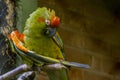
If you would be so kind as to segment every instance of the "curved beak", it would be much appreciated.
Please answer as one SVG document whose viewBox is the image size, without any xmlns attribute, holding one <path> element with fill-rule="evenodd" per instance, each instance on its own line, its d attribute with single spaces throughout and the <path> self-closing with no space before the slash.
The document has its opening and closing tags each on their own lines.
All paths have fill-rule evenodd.
<svg viewBox="0 0 120 80">
<path fill-rule="evenodd" d="M 49 37 L 53 37 L 56 33 L 57 29 L 56 31 L 56 28 L 50 27 L 46 27 L 44 30 L 44 34 L 48 36 Z"/>
</svg>

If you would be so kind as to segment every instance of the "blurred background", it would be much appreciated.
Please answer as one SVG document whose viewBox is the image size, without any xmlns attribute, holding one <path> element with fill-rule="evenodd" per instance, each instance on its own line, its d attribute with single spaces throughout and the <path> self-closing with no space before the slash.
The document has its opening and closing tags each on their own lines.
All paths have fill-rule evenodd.
<svg viewBox="0 0 120 80">
<path fill-rule="evenodd" d="M 92 67 L 89 69 L 76 69 L 74 68 L 70 69 L 70 80 L 120 80 L 120 33 L 120 1 L 118 0 L 46 0 L 48 1 L 42 0 L 38 0 L 38 6 L 40 7 L 45 6 L 50 8 L 55 9 L 56 12 L 59 17 L 60 15 L 61 20 L 61 24 L 59 30 L 59 32 L 63 40 L 65 48 L 65 52 L 67 60 L 72 61 L 74 61 L 82 63 L 88 64 Z"/>
<path fill-rule="evenodd" d="M 59 27 L 59 32 L 63 41 L 65 47 L 65 51 L 66 57 L 68 61 L 73 61 L 90 65 L 91 67 L 90 69 L 86 69 L 80 68 L 81 69 L 76 68 L 72 68 L 69 70 L 69 74 L 70 80 L 120 80 L 120 1 L 118 0 L 20 0 L 13 2 L 17 5 L 12 5 L 17 8 L 14 9 L 17 15 L 14 17 L 17 17 L 16 22 L 16 27 L 22 32 L 23 30 L 26 18 L 28 18 L 29 14 L 33 11 L 38 7 L 42 7 L 44 6 L 55 10 L 57 15 L 60 16 L 61 20 L 60 29 Z M 6 0 L 4 1 L 8 1 L 10 0 Z M 10 12 L 9 10 L 8 13 Z M 13 22 L 15 21 L 10 21 Z M 2 56 L 1 59 L 3 58 Z"/>
</svg>

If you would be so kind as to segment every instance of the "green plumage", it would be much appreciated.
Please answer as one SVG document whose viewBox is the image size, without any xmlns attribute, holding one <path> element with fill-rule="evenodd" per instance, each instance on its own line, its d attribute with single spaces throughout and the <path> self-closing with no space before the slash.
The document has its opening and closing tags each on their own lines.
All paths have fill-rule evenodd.
<svg viewBox="0 0 120 80">
<path fill-rule="evenodd" d="M 31 17 L 27 19 L 26 25 L 24 31 L 25 37 L 24 42 L 25 40 L 25 47 L 29 49 L 30 50 L 34 51 L 39 54 L 46 56 L 48 56 L 54 58 L 61 58 L 62 60 L 63 56 L 60 49 L 59 48 L 53 40 L 49 37 L 45 35 L 44 34 L 44 30 L 46 27 L 46 23 L 44 22 L 40 22 L 36 21 L 38 20 L 38 18 L 50 19 L 50 15 L 51 15 L 47 9 L 48 8 L 43 7 L 45 8 L 39 8 L 29 16 Z"/>
<path fill-rule="evenodd" d="M 29 18 L 27 19 L 26 24 L 24 30 L 24 32 L 23 32 L 25 36 L 24 41 L 26 49 L 27 48 L 32 51 L 33 51 L 38 54 L 45 56 L 52 57 L 50 58 L 60 59 L 64 60 L 63 51 L 63 44 L 62 42 L 60 37 L 57 33 L 56 36 L 56 37 L 58 41 L 59 44 L 62 44 L 61 47 L 62 45 L 62 49 L 54 42 L 52 38 L 45 35 L 44 33 L 44 29 L 49 26 L 47 25 L 46 25 L 45 21 L 41 20 L 41 22 L 38 21 L 39 18 L 46 20 L 50 20 L 52 15 L 55 15 L 55 12 L 52 10 L 51 12 L 46 9 L 48 8 L 42 7 L 44 8 L 39 8 L 31 14 Z M 64 69 L 60 69 L 62 70 L 46 70 L 47 73 L 50 79 L 51 80 L 68 80 L 66 70 Z M 45 64 L 47 63 L 42 63 Z"/>
</svg>

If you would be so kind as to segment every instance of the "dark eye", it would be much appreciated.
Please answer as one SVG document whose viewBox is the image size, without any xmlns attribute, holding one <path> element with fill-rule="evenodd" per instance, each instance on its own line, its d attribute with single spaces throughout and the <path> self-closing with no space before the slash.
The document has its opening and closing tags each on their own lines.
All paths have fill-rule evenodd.
<svg viewBox="0 0 120 80">
<path fill-rule="evenodd" d="M 45 20 L 46 25 L 50 25 L 50 20 Z"/>
</svg>

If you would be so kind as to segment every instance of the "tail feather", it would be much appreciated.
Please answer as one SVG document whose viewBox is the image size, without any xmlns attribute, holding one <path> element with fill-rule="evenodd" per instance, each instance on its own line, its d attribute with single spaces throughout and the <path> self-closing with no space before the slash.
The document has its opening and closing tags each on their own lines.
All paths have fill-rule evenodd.
<svg viewBox="0 0 120 80">
<path fill-rule="evenodd" d="M 75 62 L 63 61 L 61 61 L 62 64 L 68 66 L 76 67 L 81 68 L 90 68 L 90 66 L 86 64 L 83 64 Z"/>
</svg>

